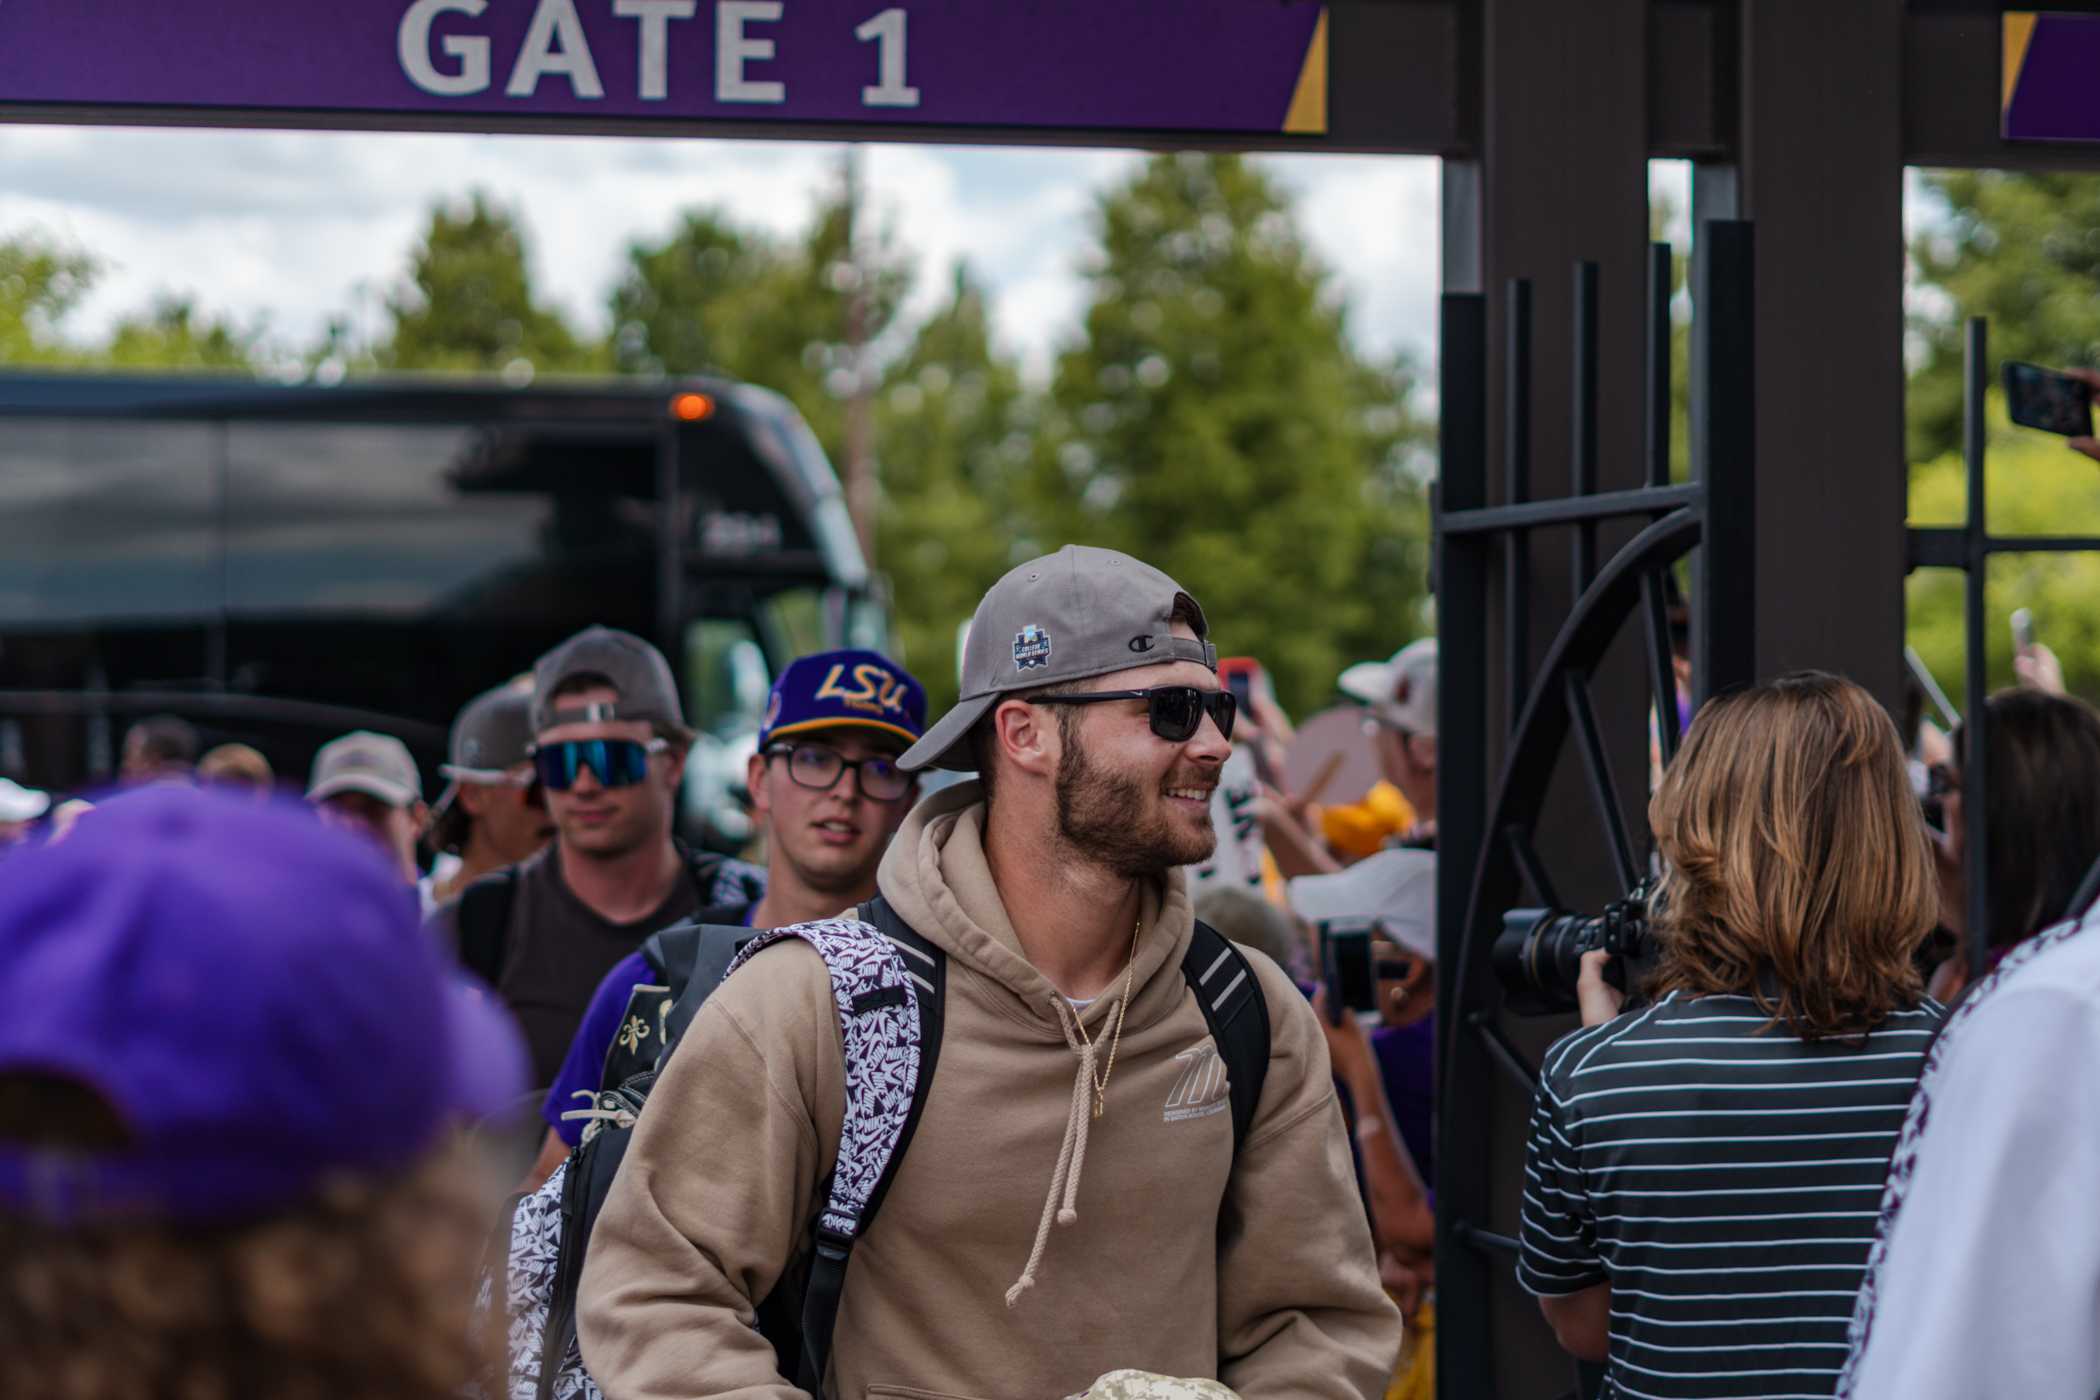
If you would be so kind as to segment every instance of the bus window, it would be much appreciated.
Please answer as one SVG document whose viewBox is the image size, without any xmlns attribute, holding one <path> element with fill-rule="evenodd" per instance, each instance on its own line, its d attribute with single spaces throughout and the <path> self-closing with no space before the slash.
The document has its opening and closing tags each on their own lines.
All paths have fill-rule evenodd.
<svg viewBox="0 0 2100 1400">
<path fill-rule="evenodd" d="M 229 426 L 227 607 L 241 613 L 353 611 L 362 614 L 531 613 L 532 592 L 525 584 L 545 547 L 555 511 L 545 495 L 462 490 L 463 471 L 484 438 L 479 430 L 467 426 L 241 422 Z"/>
<path fill-rule="evenodd" d="M 688 624 L 685 643 L 684 680 L 689 724 L 703 733 L 726 735 L 758 728 L 769 697 L 772 677 L 752 624 L 745 620 L 703 619 Z"/>
<path fill-rule="evenodd" d="M 710 618 L 691 622 L 685 632 L 683 675 L 688 721 L 698 734 L 687 759 L 681 824 L 687 839 L 710 849 L 731 853 L 743 851 L 757 834 L 747 805 L 746 776 L 770 694 L 771 675 L 751 621 Z"/>
<path fill-rule="evenodd" d="M 219 611 L 218 429 L 208 424 L 51 419 L 8 424 L 0 436 L 0 624 L 23 629 L 91 621 L 112 624 L 182 622 L 204 625 Z"/>
</svg>

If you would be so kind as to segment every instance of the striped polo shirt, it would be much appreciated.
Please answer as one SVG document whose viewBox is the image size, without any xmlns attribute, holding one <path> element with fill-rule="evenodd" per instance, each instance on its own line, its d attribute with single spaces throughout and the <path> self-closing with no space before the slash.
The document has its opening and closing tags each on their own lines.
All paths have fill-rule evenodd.
<svg viewBox="0 0 2100 1400">
<path fill-rule="evenodd" d="M 1649 1007 L 1564 1037 L 1549 1052 L 1541 1074 L 1527 1155 L 1518 1280 L 1535 1295 L 1566 1295 L 1606 1281 L 1611 1285 L 1610 1356 L 1603 1395 L 1640 1400 L 1821 1400 L 1832 1395 L 1847 1354 L 1847 1330 L 1877 1222 L 1884 1179 L 1927 1048 L 1945 1010 L 1930 1001 L 1892 1015 L 1868 1037 L 1807 1043 L 1769 1019 L 1749 997 L 1672 994 Z"/>
</svg>

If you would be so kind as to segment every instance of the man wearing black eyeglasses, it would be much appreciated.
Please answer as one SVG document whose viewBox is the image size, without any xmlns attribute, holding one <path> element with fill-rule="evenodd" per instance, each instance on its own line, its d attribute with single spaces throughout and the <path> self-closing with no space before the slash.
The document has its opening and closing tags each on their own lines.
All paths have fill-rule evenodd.
<svg viewBox="0 0 2100 1400">
<path fill-rule="evenodd" d="M 609 970 L 651 934 L 711 906 L 747 904 L 763 894 L 763 873 L 744 863 L 687 851 L 672 837 L 675 803 L 690 740 L 670 667 L 656 647 L 628 633 L 593 626 L 542 656 L 535 667 L 531 713 L 533 770 L 557 837 L 546 849 L 522 863 L 473 883 L 451 909 L 462 962 L 494 986 L 526 1032 L 538 1086 L 553 1083 L 595 988 Z"/>
<path fill-rule="evenodd" d="M 855 1237 L 817 1385 L 789 1383 L 751 1317 L 801 1255 L 832 1175 L 866 1167 L 840 1157 L 848 1069 L 831 982 L 821 957 L 764 951 L 714 989 L 657 1080 L 593 1230 L 577 1296 L 582 1359 L 607 1395 L 1074 1395 L 1117 1368 L 1220 1380 L 1247 1400 L 1355 1400 L 1384 1394 L 1401 1339 L 1399 1312 L 1384 1298 L 1317 1015 L 1283 969 L 1195 924 L 1185 868 L 1214 849 L 1210 799 L 1237 718 L 1200 607 L 1171 577 L 1125 554 L 1075 545 L 1013 569 L 979 604 L 964 650 L 960 702 L 897 763 L 978 773 L 916 805 L 880 864 L 875 919 L 916 934 L 905 970 L 940 1007 L 934 1073 L 890 1065 L 881 1093 L 907 1096 L 915 1122 L 899 1171 L 880 1176 L 881 1209 Z"/>
<path fill-rule="evenodd" d="M 746 777 L 755 815 L 766 835 L 768 864 L 763 899 L 702 910 L 695 922 L 769 928 L 833 917 L 874 897 L 878 864 L 917 793 L 917 780 L 901 771 L 896 761 L 924 730 L 924 687 L 905 669 L 873 651 L 842 650 L 803 657 L 787 666 L 774 685 Z M 608 1065 L 636 987 L 663 985 L 664 971 L 639 949 L 617 963 L 598 985 L 542 1109 L 549 1128 L 533 1183 L 544 1179 L 580 1139 L 584 1120 L 568 1117 L 608 1081 L 626 1077 Z M 654 1059 L 654 1045 L 634 1047 L 643 1064 Z"/>
</svg>

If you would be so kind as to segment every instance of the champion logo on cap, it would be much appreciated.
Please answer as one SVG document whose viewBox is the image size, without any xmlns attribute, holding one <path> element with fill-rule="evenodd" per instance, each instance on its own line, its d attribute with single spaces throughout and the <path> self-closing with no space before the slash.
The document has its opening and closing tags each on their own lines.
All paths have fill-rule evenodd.
<svg viewBox="0 0 2100 1400">
<path fill-rule="evenodd" d="M 1052 653 L 1052 642 L 1049 633 L 1039 625 L 1031 624 L 1024 627 L 1016 634 L 1013 653 L 1017 671 L 1047 667 Z"/>
</svg>

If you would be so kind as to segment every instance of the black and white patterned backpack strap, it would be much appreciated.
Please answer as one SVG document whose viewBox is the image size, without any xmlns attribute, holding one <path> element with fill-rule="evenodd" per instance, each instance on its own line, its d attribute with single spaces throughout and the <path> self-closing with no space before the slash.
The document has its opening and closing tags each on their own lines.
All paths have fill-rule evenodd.
<svg viewBox="0 0 2100 1400">
<path fill-rule="evenodd" d="M 815 1251 L 803 1300 L 801 1388 L 819 1395 L 829 1358 L 829 1345 L 851 1249 L 873 1216 L 916 1125 L 938 1045 L 939 1005 L 945 961 L 913 933 L 908 941 L 877 925 L 896 921 L 879 899 L 869 910 L 877 923 L 842 918 L 765 931 L 753 938 L 730 965 L 725 979 L 766 948 L 791 938 L 807 943 L 824 958 L 845 1045 L 845 1112 L 837 1160 L 815 1228 Z"/>
</svg>

